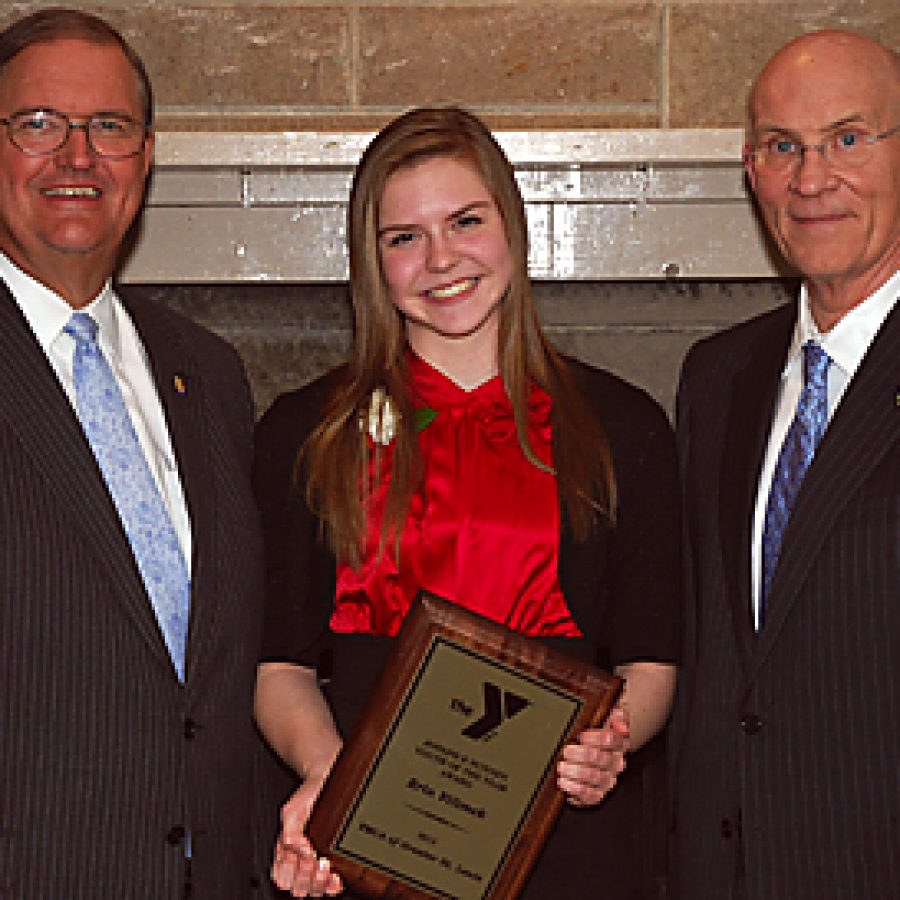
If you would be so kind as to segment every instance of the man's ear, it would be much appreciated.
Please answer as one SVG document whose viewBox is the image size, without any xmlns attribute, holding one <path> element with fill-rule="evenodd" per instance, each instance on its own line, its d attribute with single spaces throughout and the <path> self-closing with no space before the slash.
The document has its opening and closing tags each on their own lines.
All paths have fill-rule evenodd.
<svg viewBox="0 0 900 900">
<path fill-rule="evenodd" d="M 749 140 L 744 143 L 742 150 L 742 160 L 745 173 L 752 189 L 755 193 L 756 187 L 756 170 L 754 157 L 752 152 L 753 148 Z"/>
<path fill-rule="evenodd" d="M 155 149 L 155 133 L 149 130 L 145 136 L 143 149 L 145 173 L 144 174 L 146 179 L 153 162 Z"/>
</svg>

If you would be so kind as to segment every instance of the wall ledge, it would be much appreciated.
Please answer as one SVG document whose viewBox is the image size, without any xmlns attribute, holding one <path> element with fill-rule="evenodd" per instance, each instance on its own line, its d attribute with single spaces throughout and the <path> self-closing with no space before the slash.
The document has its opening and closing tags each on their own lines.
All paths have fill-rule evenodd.
<svg viewBox="0 0 900 900">
<path fill-rule="evenodd" d="M 555 280 L 768 278 L 777 275 L 745 189 L 740 155 L 743 136 L 739 129 L 653 130 L 619 131 L 501 131 L 496 134 L 514 166 L 525 199 L 530 231 L 530 268 L 533 278 Z M 346 280 L 345 216 L 350 180 L 358 157 L 373 135 L 369 132 L 159 132 L 154 173 L 135 250 L 123 271 L 123 280 L 148 283 L 213 282 L 328 282 Z"/>
</svg>

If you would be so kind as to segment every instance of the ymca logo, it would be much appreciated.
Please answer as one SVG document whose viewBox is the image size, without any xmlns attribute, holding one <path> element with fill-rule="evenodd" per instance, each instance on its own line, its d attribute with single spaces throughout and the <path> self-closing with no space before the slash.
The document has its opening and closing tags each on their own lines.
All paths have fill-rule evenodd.
<svg viewBox="0 0 900 900">
<path fill-rule="evenodd" d="M 463 735 L 473 740 L 485 740 L 493 736 L 502 723 L 517 715 L 530 704 L 528 700 L 508 690 L 504 690 L 489 682 L 483 682 L 483 712 L 481 716 L 462 730 Z M 471 714 L 472 708 L 461 701 L 453 700 L 450 707 Z"/>
</svg>

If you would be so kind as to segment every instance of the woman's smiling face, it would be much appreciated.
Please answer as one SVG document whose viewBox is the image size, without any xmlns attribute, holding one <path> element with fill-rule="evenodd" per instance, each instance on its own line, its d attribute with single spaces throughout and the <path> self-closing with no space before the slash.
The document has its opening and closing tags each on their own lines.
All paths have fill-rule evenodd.
<svg viewBox="0 0 900 900">
<path fill-rule="evenodd" d="M 405 319 L 410 346 L 427 359 L 442 359 L 451 348 L 464 342 L 469 350 L 483 346 L 486 352 L 496 353 L 499 305 L 510 283 L 513 267 L 503 219 L 493 198 L 474 166 L 460 157 L 434 157 L 397 170 L 388 178 L 379 204 L 378 243 L 381 270 L 391 298 Z"/>
</svg>

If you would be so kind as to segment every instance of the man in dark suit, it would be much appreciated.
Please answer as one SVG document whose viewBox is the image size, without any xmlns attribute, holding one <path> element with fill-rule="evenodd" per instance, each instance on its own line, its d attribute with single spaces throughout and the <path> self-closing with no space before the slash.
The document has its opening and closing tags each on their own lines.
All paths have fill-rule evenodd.
<svg viewBox="0 0 900 900">
<path fill-rule="evenodd" d="M 900 632 L 900 319 L 900 68 L 896 54 L 870 39 L 839 30 L 806 35 L 785 46 L 764 68 L 752 90 L 745 166 L 763 219 L 778 248 L 803 277 L 799 300 L 697 344 L 685 361 L 679 395 L 678 422 L 686 501 L 689 589 L 684 667 L 672 729 L 672 758 L 675 783 L 675 896 L 689 900 L 864 900 L 897 896 L 900 837 L 898 636 Z"/>
<path fill-rule="evenodd" d="M 25 17 L 0 35 L 0 613 L 0 898 L 176 899 L 190 894 L 206 900 L 251 896 L 250 827 L 251 708 L 261 587 L 260 548 L 249 478 L 252 414 L 247 382 L 234 350 L 182 317 L 149 303 L 133 304 L 109 282 L 125 235 L 139 209 L 153 152 L 151 88 L 139 59 L 108 24 L 79 12 L 53 10 Z"/>
</svg>

